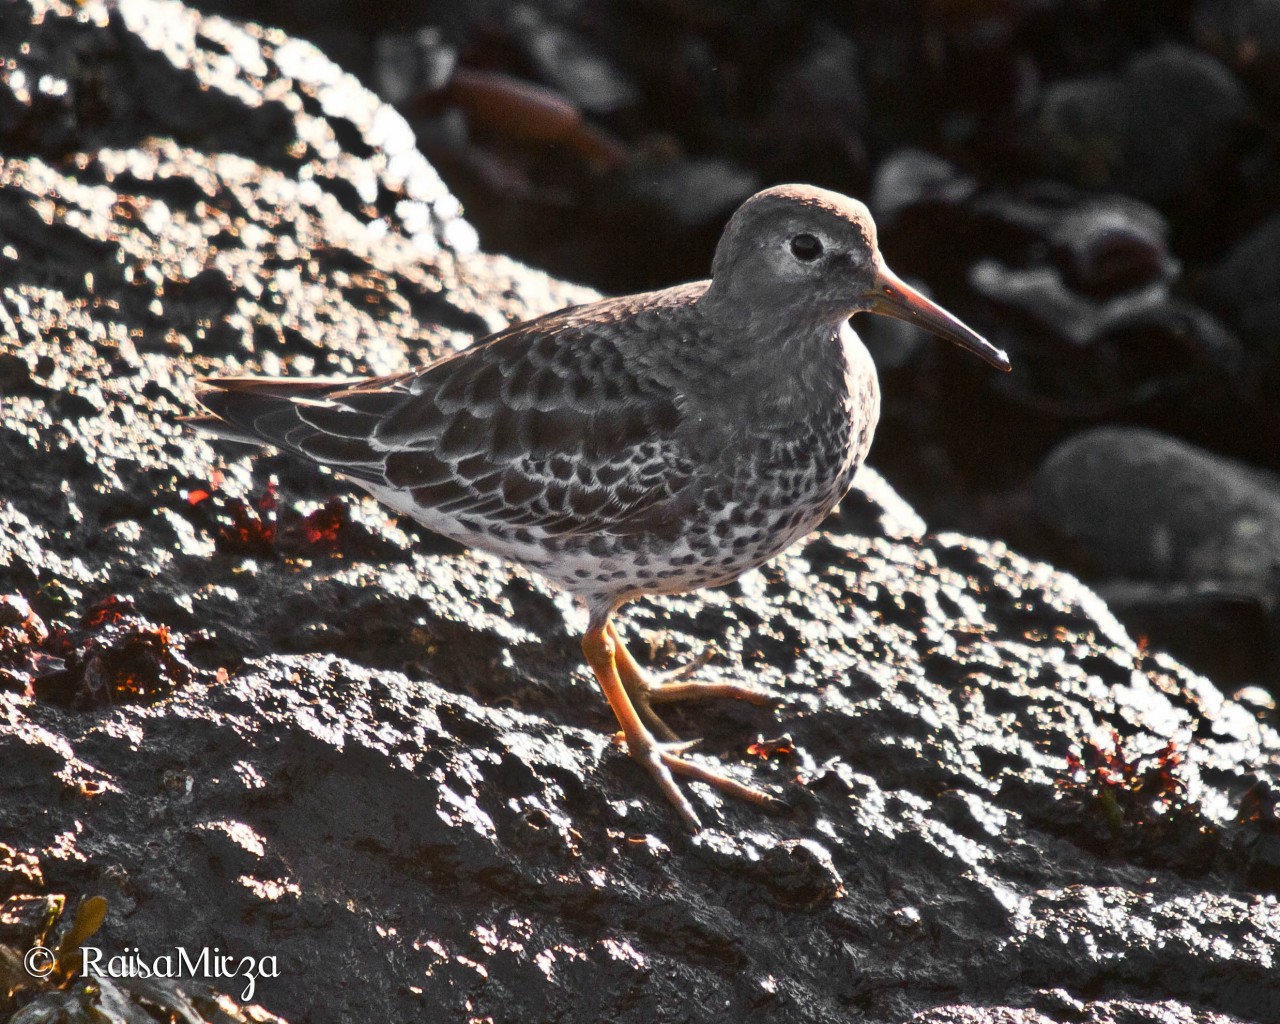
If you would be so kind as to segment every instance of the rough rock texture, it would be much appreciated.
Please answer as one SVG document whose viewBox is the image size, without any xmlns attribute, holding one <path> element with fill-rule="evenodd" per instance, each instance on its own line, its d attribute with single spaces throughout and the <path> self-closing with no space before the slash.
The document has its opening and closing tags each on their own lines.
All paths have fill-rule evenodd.
<svg viewBox="0 0 1280 1024">
<path fill-rule="evenodd" d="M 1280 473 L 1280 224 L 1280 4 L 1273 0 L 1185 0 L 1175 3 L 1107 3 L 1064 0 L 971 3 L 780 0 L 751 4 L 709 0 L 461 0 L 335 5 L 306 0 L 190 0 L 204 11 L 263 20 L 313 41 L 405 115 L 423 151 L 464 203 L 486 246 L 610 292 L 638 291 L 702 275 L 724 217 L 756 185 L 802 180 L 873 200 L 890 264 L 1010 352 L 1018 374 L 997 376 L 901 324 L 864 326 L 887 384 L 876 464 L 934 527 L 999 537 L 1053 562 L 1064 554 L 1028 513 L 1028 481 L 1051 449 L 1081 429 L 1118 422 L 1143 426 Z M 1219 679 L 1225 667 L 1209 643 L 1180 653 L 1193 668 Z M 1159 633 L 1187 631 L 1185 617 L 1171 605 Z M 1146 633 L 1146 622 L 1119 608 L 1125 625 Z M 1278 696 L 1274 674 L 1251 679 Z"/>
<path fill-rule="evenodd" d="M 41 934 L 21 908 L 101 894 L 110 910 L 96 941 L 106 950 L 220 947 L 237 955 L 278 956 L 280 977 L 259 981 L 253 1000 L 289 1020 L 832 1021 L 1274 1021 L 1280 1002 L 1280 831 L 1275 800 L 1280 745 L 1274 708 L 1228 700 L 1206 680 L 1132 642 L 1087 588 L 998 544 L 931 533 L 873 472 L 824 529 L 790 555 L 723 590 L 635 605 L 622 622 L 665 665 L 714 640 L 722 652 L 709 674 L 755 679 L 789 699 L 779 710 L 712 706 L 672 716 L 703 751 L 789 799 L 792 811 L 770 817 L 692 787 L 711 827 L 691 838 L 609 736 L 612 718 L 578 659 L 576 612 L 535 577 L 422 534 L 319 470 L 278 457 L 215 447 L 183 431 L 193 375 L 233 369 L 319 373 L 383 371 L 414 365 L 505 321 L 585 295 L 471 248 L 471 232 L 397 118 L 305 44 L 145 0 L 118 5 L 13 4 L 0 25 L 0 315 L 0 650 L 0 897 L 0 945 L 20 950 Z M 66 993 L 28 986 L 1 1009 L 100 998 L 75 981 Z M 146 1004 L 138 982 L 119 982 L 120 1003 Z"/>
</svg>

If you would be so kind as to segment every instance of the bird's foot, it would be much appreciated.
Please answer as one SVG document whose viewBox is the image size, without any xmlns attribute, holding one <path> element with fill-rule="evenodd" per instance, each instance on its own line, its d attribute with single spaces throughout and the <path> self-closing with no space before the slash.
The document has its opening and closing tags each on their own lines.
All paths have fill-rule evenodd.
<svg viewBox="0 0 1280 1024">
<path fill-rule="evenodd" d="M 617 673 L 636 711 L 648 727 L 665 741 L 676 742 L 679 737 L 654 710 L 653 705 L 692 700 L 732 699 L 745 701 L 755 706 L 771 706 L 781 703 L 781 697 L 754 687 L 732 683 L 690 682 L 689 678 L 713 659 L 715 650 L 709 645 L 689 663 L 663 673 L 651 673 L 641 668 L 627 649 L 616 629 L 610 624 L 607 628 L 615 646 Z"/>
<path fill-rule="evenodd" d="M 716 653 L 715 647 L 710 643 L 705 645 L 699 654 L 688 662 L 672 669 L 661 672 L 648 673 L 647 677 L 651 687 L 658 688 L 687 680 L 712 661 Z"/>
<path fill-rule="evenodd" d="M 723 772 L 692 761 L 682 756 L 693 743 L 659 743 L 647 735 L 628 741 L 628 753 L 654 777 L 664 794 L 690 829 L 695 832 L 701 829 L 701 822 L 692 805 L 676 783 L 673 775 L 679 775 L 709 784 L 727 795 L 767 809 L 780 809 L 785 807 L 782 801 L 760 790 L 737 781 Z"/>
<path fill-rule="evenodd" d="M 679 738 L 658 714 L 653 705 L 689 700 L 730 699 L 743 700 L 756 706 L 771 706 L 780 703 L 780 698 L 765 691 L 738 684 L 699 682 L 663 682 L 640 673 L 622 676 L 623 684 L 639 715 L 652 730 L 666 741 L 675 742 Z"/>
<path fill-rule="evenodd" d="M 714 648 L 707 645 L 695 659 L 674 669 L 658 673 L 645 672 L 632 662 L 637 671 L 634 682 L 637 688 L 647 690 L 649 701 L 653 703 L 667 703 L 687 700 L 730 699 L 742 700 L 757 706 L 769 706 L 781 703 L 781 698 L 775 694 L 752 686 L 728 683 L 690 682 L 686 680 L 714 659 Z"/>
<path fill-rule="evenodd" d="M 652 703 L 668 703 L 689 700 L 728 699 L 741 700 L 756 706 L 774 706 L 782 703 L 782 698 L 776 694 L 750 686 L 730 683 L 690 682 L 665 682 L 655 679 L 649 679 L 646 686 L 642 683 L 638 688 L 647 690 L 648 701 Z"/>
<path fill-rule="evenodd" d="M 621 726 L 630 756 L 645 767 L 688 827 L 695 832 L 701 828 L 701 822 L 692 805 L 676 783 L 674 776 L 679 775 L 709 784 L 726 794 L 761 807 L 772 808 L 785 806 L 782 802 L 762 791 L 736 781 L 723 772 L 692 761 L 684 756 L 694 744 L 677 742 L 674 735 L 650 707 L 650 694 L 662 688 L 646 679 L 606 624 L 590 629 L 582 640 L 584 653 Z M 726 696 L 719 684 L 665 683 L 662 687 L 714 686 L 718 691 L 710 696 Z M 748 691 L 753 698 L 769 698 L 768 694 L 743 687 L 730 687 L 731 690 Z M 628 664 L 631 685 L 624 681 L 621 671 L 624 662 Z M 655 738 L 655 731 L 669 741 L 664 743 Z"/>
</svg>

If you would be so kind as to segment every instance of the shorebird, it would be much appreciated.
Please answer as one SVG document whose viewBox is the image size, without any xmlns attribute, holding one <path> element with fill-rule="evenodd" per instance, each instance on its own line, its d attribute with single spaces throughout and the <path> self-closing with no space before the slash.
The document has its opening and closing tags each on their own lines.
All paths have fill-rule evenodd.
<svg viewBox="0 0 1280 1024">
<path fill-rule="evenodd" d="M 753 686 L 688 680 L 704 659 L 658 678 L 634 660 L 611 618 L 630 599 L 725 584 L 783 551 L 816 527 L 846 493 L 870 446 L 881 403 L 875 367 L 848 320 L 863 310 L 899 318 L 958 344 L 1002 371 L 1010 369 L 1006 354 L 894 275 L 879 254 L 875 223 L 862 202 L 816 187 L 789 185 L 767 189 L 746 200 L 730 219 L 716 249 L 709 280 L 567 308 L 508 328 L 415 372 L 363 379 L 213 378 L 202 381 L 197 397 L 211 414 L 194 422 L 227 438 L 281 449 L 335 469 L 390 507 L 448 538 L 524 564 L 583 602 L 589 617 L 582 650 L 616 717 L 630 755 L 647 769 L 688 827 L 697 831 L 701 820 L 673 776 L 698 780 L 763 807 L 778 803 L 773 796 L 692 759 L 653 707 L 670 701 L 728 697 L 764 705 L 774 698 Z"/>
</svg>

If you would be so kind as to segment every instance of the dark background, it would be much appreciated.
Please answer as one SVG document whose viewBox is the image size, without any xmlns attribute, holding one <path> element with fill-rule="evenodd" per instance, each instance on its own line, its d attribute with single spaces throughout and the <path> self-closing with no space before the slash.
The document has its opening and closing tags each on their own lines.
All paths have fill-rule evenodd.
<svg viewBox="0 0 1280 1024">
<path fill-rule="evenodd" d="M 1095 584 L 1131 628 L 1226 683 L 1271 683 L 1279 673 L 1280 489 L 1250 470 L 1280 468 L 1280 160 L 1280 4 L 1251 0 L 1158 3 L 1043 0 L 832 3 L 629 0 L 501 3 L 204 2 L 203 9 L 280 26 L 311 40 L 399 108 L 479 231 L 482 245 L 612 293 L 705 277 L 720 228 L 737 203 L 761 186 L 796 179 L 866 198 L 877 217 L 888 262 L 1012 354 L 1016 371 L 1009 379 L 889 321 L 854 321 L 880 362 L 887 406 L 871 459 L 931 524 L 996 537 L 1076 571 Z M 1264 553 L 1231 547 L 1261 520 Z M 1103 425 L 1141 426 L 1159 432 L 1097 436 L 1085 432 Z M 1188 489 L 1208 492 L 1195 514 L 1179 512 Z M 1244 462 L 1205 463 L 1200 448 Z"/>
</svg>

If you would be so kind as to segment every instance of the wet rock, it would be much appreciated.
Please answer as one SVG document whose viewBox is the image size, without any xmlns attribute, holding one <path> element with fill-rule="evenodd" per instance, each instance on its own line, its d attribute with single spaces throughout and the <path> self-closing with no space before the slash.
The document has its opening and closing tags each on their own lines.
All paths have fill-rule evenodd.
<svg viewBox="0 0 1280 1024">
<path fill-rule="evenodd" d="M 1280 108 L 1280 6 L 1270 0 L 1202 0 L 1194 7 L 1193 30 L 1197 43 L 1211 52 L 1236 72 L 1273 111 Z"/>
<path fill-rule="evenodd" d="M 1177 411 L 1185 423 L 1216 415 L 1225 395 L 1242 388 L 1243 351 L 1235 336 L 1207 311 L 1171 296 L 1160 284 L 1100 303 L 1072 290 L 1056 267 L 1013 269 L 990 260 L 975 264 L 969 282 L 1026 335 L 1056 337 L 1065 344 L 1026 354 L 1024 376 L 1006 387 L 1041 412 L 1056 416 L 1102 418 L 1159 401 L 1171 404 L 1188 399 Z"/>
<path fill-rule="evenodd" d="M 1157 210 L 1128 196 L 1084 192 L 1045 180 L 1014 191 L 992 190 L 972 199 L 972 215 L 984 228 L 997 232 L 994 253 L 1015 263 L 1052 266 L 1072 291 L 1095 302 L 1172 283 L 1179 276 L 1180 266 L 1170 251 L 1168 222 Z"/>
<path fill-rule="evenodd" d="M 835 868 L 830 852 L 813 841 L 787 840 L 768 850 L 762 861 L 762 878 L 774 893 L 776 898 L 785 905 L 813 908 L 843 896 L 845 891 L 843 881 Z"/>
<path fill-rule="evenodd" d="M 1158 648 L 1169 651 L 1223 685 L 1269 678 L 1275 663 L 1278 636 L 1274 626 L 1274 612 L 1263 598 L 1219 586 L 1213 580 L 1198 580 L 1192 583 L 1176 583 L 1107 579 L 1099 574 L 1093 583 L 1098 592 L 1134 635 Z"/>
<path fill-rule="evenodd" d="M 1062 288 L 1092 303 L 1174 282 L 1181 268 L 1170 249 L 1168 221 L 1149 205 L 1125 196 L 1088 193 L 1046 180 L 1017 189 L 979 188 L 977 181 L 938 156 L 909 149 L 892 155 L 879 167 L 869 202 L 888 241 L 901 249 L 914 268 L 940 273 L 943 268 L 970 265 L 979 258 L 998 260 L 1032 273 L 1048 267 L 1062 279 Z M 1054 330 L 1076 331 L 1069 316 L 1054 317 Z"/>
<path fill-rule="evenodd" d="M 1184 583 L 1206 578 L 1262 595 L 1273 593 L 1280 577 L 1280 481 L 1172 438 L 1141 429 L 1114 427 L 1087 431 L 1058 447 L 1042 468 L 1037 481 L 1037 507 L 1069 538 L 1082 545 L 1117 575 Z"/>
<path fill-rule="evenodd" d="M 1264 778 L 1260 780 L 1242 796 L 1236 820 L 1247 827 L 1237 835 L 1235 852 L 1247 866 L 1246 870 L 1256 879 L 1263 880 L 1269 886 L 1280 879 L 1280 792 Z"/>
<path fill-rule="evenodd" d="M 623 189 L 629 201 L 651 209 L 667 220 L 686 228 L 706 227 L 711 224 L 720 224 L 743 201 L 760 187 L 759 180 L 748 171 L 723 160 L 694 158 L 669 161 L 659 159 L 636 166 Z"/>
<path fill-rule="evenodd" d="M 1075 346 L 1086 347 L 1097 333 L 1102 313 L 1094 304 L 1070 290 L 1059 271 L 1051 267 L 1020 269 L 1006 267 L 995 261 L 983 261 L 974 266 L 969 280 L 974 289 L 1008 310 L 1017 310 L 1027 317 L 1027 326 L 1035 330 L 1058 333 Z"/>
<path fill-rule="evenodd" d="M 1168 220 L 1153 207 L 1125 196 L 1094 194 L 1047 181 L 1012 189 L 979 187 L 977 181 L 937 156 L 905 150 L 884 161 L 871 197 L 894 266 L 940 285 L 939 299 L 1011 351 L 1018 372 L 997 381 L 974 380 L 974 400 L 990 404 L 992 390 L 1030 410 L 1040 423 L 1137 415 L 1161 426 L 1247 448 L 1266 428 L 1240 342 L 1213 314 L 1180 296 L 1180 264 L 1171 251 Z M 935 345 L 905 345 L 892 324 L 860 323 L 877 352 L 894 356 L 882 366 L 902 365 Z M 982 441 L 965 427 L 974 423 L 962 401 L 955 420 L 934 432 L 952 440 L 957 453 Z M 1240 412 L 1239 419 L 1225 426 L 1219 411 L 1227 402 Z M 917 377 L 929 362 L 917 357 L 910 370 Z M 899 416 L 890 391 L 887 416 Z M 959 387 L 951 374 L 939 390 Z M 939 481 L 932 490 L 945 490 L 951 482 Z"/>
<path fill-rule="evenodd" d="M 393 105 L 403 104 L 423 93 L 433 93 L 445 88 L 457 65 L 457 54 L 454 48 L 445 43 L 439 31 L 431 26 L 415 32 L 380 36 L 375 43 L 374 62 L 375 83 L 380 96 Z"/>
<path fill-rule="evenodd" d="M 514 41 L 543 79 L 566 95 L 581 109 L 592 114 L 612 114 L 636 104 L 640 98 L 638 88 L 617 68 L 570 29 L 549 19 L 533 5 L 517 5 L 510 15 L 509 26 Z"/>
<path fill-rule="evenodd" d="M 1035 499 L 1037 512 L 1066 544 L 1070 560 L 1102 582 L 1118 608 L 1132 607 L 1136 623 L 1161 642 L 1235 679 L 1271 660 L 1280 619 L 1280 480 L 1173 438 L 1140 429 L 1116 427 L 1082 432 L 1056 448 L 1036 474 Z"/>
<path fill-rule="evenodd" d="M 1051 256 L 1064 271 L 1073 286 L 1086 295 L 1107 296 L 1129 291 L 1158 281 L 1169 282 L 1178 277 L 1179 265 L 1168 249 L 1168 228 L 1163 218 L 1145 205 L 1118 196 L 1083 201 L 1053 223 L 1050 236 Z"/>
<path fill-rule="evenodd" d="M 896 152 L 881 163 L 877 170 L 868 202 L 879 225 L 890 230 L 899 229 L 905 214 L 929 207 L 948 209 L 959 207 L 972 197 L 977 189 L 977 181 L 937 155 L 920 150 L 909 149 Z"/>
<path fill-rule="evenodd" d="M 1146 1012 L 1269 1021 L 1280 942 L 1271 824 L 1280 736 L 1265 707 L 1227 699 L 1203 678 L 1132 641 L 1090 589 L 995 542 L 932 533 L 880 477 L 868 473 L 831 523 L 787 556 L 723 589 L 636 603 L 620 623 L 645 661 L 663 668 L 714 642 L 709 678 L 751 679 L 788 699 L 780 709 L 711 705 L 674 711 L 671 724 L 737 775 L 787 798 L 789 810 L 769 815 L 690 786 L 709 829 L 691 838 L 611 737 L 614 721 L 579 659 L 579 612 L 533 575 L 430 537 L 323 471 L 280 455 L 208 443 L 183 427 L 195 375 L 228 372 L 347 374 L 410 369 L 505 323 L 592 295 L 477 250 L 456 203 L 414 149 L 407 124 L 310 48 L 275 31 L 247 31 L 168 3 L 121 4 L 103 69 L 130 115 L 97 127 L 75 160 L 53 162 L 10 144 L 0 168 L 0 217 L 24 230 L 6 235 L 0 349 L 21 388 L 0 398 L 0 594 L 17 594 L 0 623 L 18 653 L 77 623 L 103 594 L 129 594 L 138 616 L 183 635 L 192 676 L 147 700 L 83 708 L 0 687 L 0 841 L 5 898 L 103 895 L 110 909 L 96 939 L 113 950 L 217 946 L 238 955 L 278 955 L 281 977 L 260 979 L 254 1000 L 290 1020 L 527 1019 L 650 1021 L 674 1014 L 693 1020 L 981 1019 L 991 1007 L 1033 1007 L 1048 1022 Z M 0 21 L 0 57 L 85 45 L 107 10 L 93 3 Z M 1178 759 L 1149 801 L 1107 802 L 1100 768 L 1145 763 L 1173 742 Z M 266 96 L 289 116 L 289 130 L 220 147 L 232 113 Z M 121 981 L 120 1002 L 176 1016 L 167 998 Z M 138 90 L 181 100 L 165 122 L 147 117 Z M 163 128 L 184 117 L 215 140 L 168 141 Z M 50 1007 L 88 996 L 82 988 L 48 993 Z M 1089 743 L 1112 759 L 1084 762 Z"/>
<path fill-rule="evenodd" d="M 1250 103 L 1229 69 L 1210 56 L 1181 46 L 1167 44 L 1133 58 L 1122 75 L 1069 79 L 1046 87 L 1036 121 L 1035 141 L 1045 168 L 1087 187 L 1117 189 L 1161 205 L 1198 195 L 1231 158 L 1250 114 Z"/>
<path fill-rule="evenodd" d="M 869 110 L 860 72 L 862 60 L 856 44 L 834 26 L 818 24 L 804 57 L 780 73 L 767 113 L 753 131 L 767 177 L 785 180 L 835 181 L 866 174 L 869 159 L 863 139 Z"/>
<path fill-rule="evenodd" d="M 1280 362 L 1280 215 L 1275 215 L 1258 225 L 1234 245 L 1211 270 L 1205 282 L 1208 295 L 1237 329 L 1243 339 L 1255 349 L 1265 354 L 1273 367 Z"/>
</svg>

